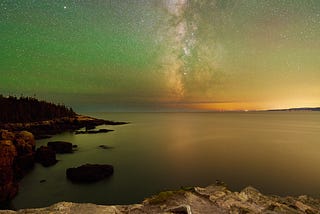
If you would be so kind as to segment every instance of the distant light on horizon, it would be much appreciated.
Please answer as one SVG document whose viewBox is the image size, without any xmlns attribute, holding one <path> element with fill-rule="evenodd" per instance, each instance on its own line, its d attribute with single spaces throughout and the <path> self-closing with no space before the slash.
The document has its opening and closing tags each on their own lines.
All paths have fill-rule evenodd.
<svg viewBox="0 0 320 214">
<path fill-rule="evenodd" d="M 320 107 L 320 12 L 320 4 L 316 1 L 300 1 L 278 0 L 245 2 L 236 0 L 182 0 L 98 1 L 38 1 L 27 0 L 17 2 L 5 1 L 0 6 L 2 27 L 0 43 L 1 64 L 0 93 L 7 95 L 37 95 L 43 99 L 65 104 L 76 109 L 96 108 L 111 111 L 122 109 L 126 111 L 147 111 L 176 110 L 187 111 L 254 110 L 299 107 Z"/>
</svg>

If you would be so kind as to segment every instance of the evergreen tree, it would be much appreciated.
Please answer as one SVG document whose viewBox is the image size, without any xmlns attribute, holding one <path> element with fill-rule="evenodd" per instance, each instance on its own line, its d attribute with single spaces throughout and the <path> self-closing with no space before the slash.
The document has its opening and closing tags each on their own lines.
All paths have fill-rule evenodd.
<svg viewBox="0 0 320 214">
<path fill-rule="evenodd" d="M 5 97 L 0 94 L 0 123 L 4 123 L 27 122 L 31 122 L 47 120 L 64 117 L 70 117 L 75 116 L 75 112 L 72 109 L 60 104 L 58 105 L 48 102 L 40 101 L 33 97 L 24 97 L 22 96 L 19 98 L 13 96 Z"/>
</svg>

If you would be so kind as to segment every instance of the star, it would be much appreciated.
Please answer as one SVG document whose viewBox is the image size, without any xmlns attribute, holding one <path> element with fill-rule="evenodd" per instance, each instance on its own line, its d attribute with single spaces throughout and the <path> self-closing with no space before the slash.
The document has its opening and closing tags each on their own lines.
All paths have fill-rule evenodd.
<svg viewBox="0 0 320 214">
<path fill-rule="evenodd" d="M 1 59 L 0 72 L 0 92 L 6 94 L 23 92 L 30 95 L 41 92 L 44 98 L 61 94 L 54 101 L 63 102 L 76 108 L 83 103 L 81 96 L 91 96 L 103 103 L 106 109 L 119 111 L 117 105 L 123 105 L 125 110 L 131 108 L 133 100 L 144 106 L 145 101 L 165 108 L 164 103 L 184 99 L 191 102 L 195 100 L 212 100 L 239 101 L 239 104 L 229 102 L 222 106 L 238 107 L 242 109 L 267 108 L 271 106 L 290 105 L 289 101 L 299 105 L 320 105 L 319 97 L 320 87 L 319 81 L 320 53 L 320 6 L 314 1 L 286 1 L 282 0 L 260 1 L 214 0 L 147 0 L 133 1 L 129 0 L 43 1 L 18 1 L 0 0 L 1 27 L 0 52 Z M 219 104 L 206 107 L 221 109 Z M 69 103 L 69 97 L 75 97 L 73 103 Z M 98 95 L 104 97 L 101 101 Z M 247 99 L 253 102 L 245 103 Z M 24 83 L 18 86 L 19 81 Z"/>
</svg>

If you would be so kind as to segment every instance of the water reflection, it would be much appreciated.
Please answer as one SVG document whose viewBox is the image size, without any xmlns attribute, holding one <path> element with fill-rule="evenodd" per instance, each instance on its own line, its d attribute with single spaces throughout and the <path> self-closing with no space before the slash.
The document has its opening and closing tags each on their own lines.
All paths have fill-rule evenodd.
<svg viewBox="0 0 320 214">
<path fill-rule="evenodd" d="M 234 190 L 239 190 L 245 186 L 252 185 L 267 194 L 294 195 L 307 194 L 319 198 L 320 180 L 320 172 L 317 167 L 320 162 L 320 114 L 309 112 L 300 113 L 288 112 L 267 112 L 263 113 L 159 113 L 95 114 L 91 116 L 121 121 L 133 121 L 128 125 L 113 127 L 116 131 L 111 133 L 94 135 L 75 135 L 68 133 L 56 136 L 51 140 L 66 140 L 78 145 L 80 149 L 74 154 L 57 156 L 61 160 L 55 167 L 45 168 L 38 166 L 21 183 L 21 192 L 14 201 L 16 208 L 46 206 L 59 201 L 91 202 L 101 204 L 124 204 L 140 202 L 146 197 L 164 189 L 169 189 L 197 185 L 203 186 L 213 183 L 217 179 L 224 181 Z M 111 178 L 91 185 L 74 185 L 67 181 L 65 177 L 66 168 L 80 165 L 86 163 L 103 163 L 114 164 L 115 172 Z M 102 144 L 115 147 L 111 150 L 105 150 L 98 147 Z M 45 144 L 47 140 L 42 140 L 37 145 Z M 46 183 L 38 183 L 42 179 L 47 179 Z"/>
</svg>

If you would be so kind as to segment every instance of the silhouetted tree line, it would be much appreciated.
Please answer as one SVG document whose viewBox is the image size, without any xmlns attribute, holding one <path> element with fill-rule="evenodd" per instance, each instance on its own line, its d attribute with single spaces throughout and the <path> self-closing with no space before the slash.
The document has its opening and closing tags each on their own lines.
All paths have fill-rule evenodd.
<svg viewBox="0 0 320 214">
<path fill-rule="evenodd" d="M 35 98 L 29 97 L 22 97 L 18 98 L 13 96 L 5 97 L 2 95 L 0 95 L 0 123 L 17 122 L 31 122 L 47 120 L 64 117 L 70 117 L 75 115 L 75 113 L 72 109 L 60 104 L 55 104 L 43 101 L 40 101 Z"/>
</svg>

